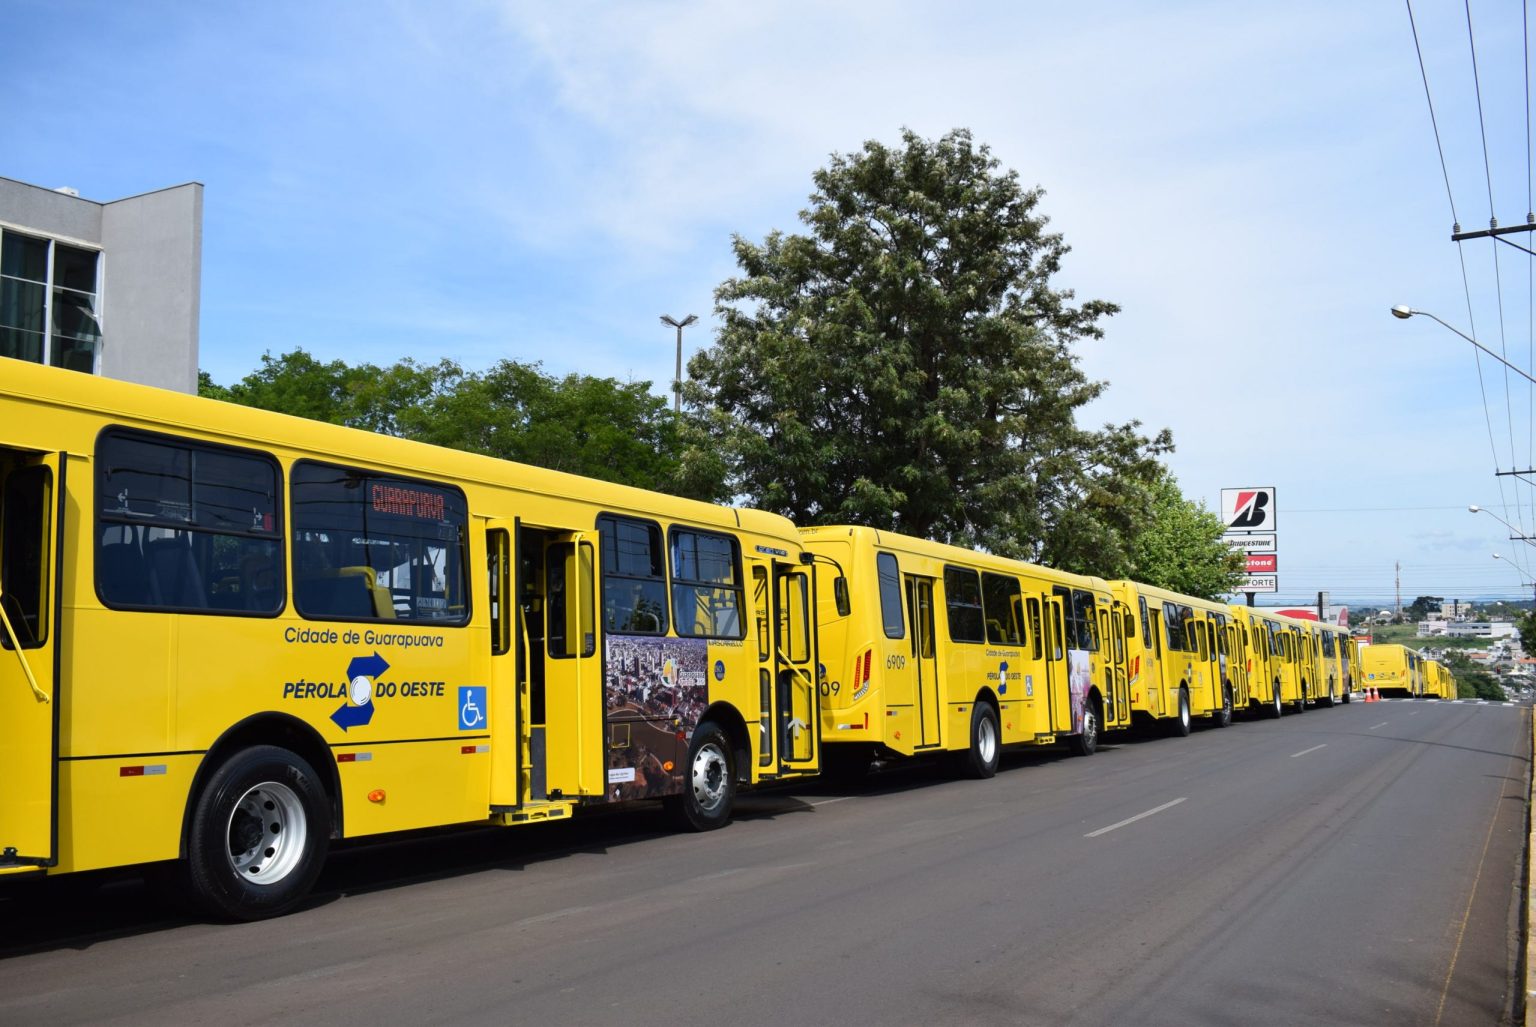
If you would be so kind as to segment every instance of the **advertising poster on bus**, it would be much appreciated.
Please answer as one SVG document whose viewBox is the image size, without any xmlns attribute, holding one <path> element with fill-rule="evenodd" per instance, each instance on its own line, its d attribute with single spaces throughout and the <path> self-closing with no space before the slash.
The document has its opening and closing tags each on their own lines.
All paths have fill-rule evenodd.
<svg viewBox="0 0 1536 1027">
<path fill-rule="evenodd" d="M 606 642 L 605 715 L 608 741 L 607 772 L 609 800 L 654 797 L 680 793 L 684 787 L 683 771 L 688 741 L 708 702 L 708 641 L 659 637 L 609 636 Z"/>
<path fill-rule="evenodd" d="M 1068 660 L 1068 676 L 1073 733 L 1082 732 L 1084 725 L 1084 712 L 1092 680 L 1089 651 L 1081 649 L 1069 649 L 1067 654 Z"/>
</svg>

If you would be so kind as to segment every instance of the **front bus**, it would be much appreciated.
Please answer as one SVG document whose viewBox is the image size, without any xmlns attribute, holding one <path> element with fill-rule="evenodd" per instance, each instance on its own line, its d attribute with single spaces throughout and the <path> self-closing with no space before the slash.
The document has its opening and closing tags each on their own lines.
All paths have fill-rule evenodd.
<svg viewBox="0 0 1536 1027">
<path fill-rule="evenodd" d="M 563 819 L 581 807 L 632 799 L 661 799 L 695 830 L 725 824 L 737 787 L 817 773 L 820 752 L 814 574 L 793 525 L 778 515 L 728 508 L 3 358 L 0 365 L 0 875 L 160 864 L 210 912 L 242 920 L 280 914 L 300 903 L 318 874 L 330 841 L 459 824 L 517 824 Z"/>
</svg>

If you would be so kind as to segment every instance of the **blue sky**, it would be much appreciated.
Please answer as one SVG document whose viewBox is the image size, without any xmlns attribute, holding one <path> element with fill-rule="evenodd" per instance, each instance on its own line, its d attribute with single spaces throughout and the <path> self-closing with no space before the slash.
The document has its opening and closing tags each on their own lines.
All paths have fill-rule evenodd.
<svg viewBox="0 0 1536 1027">
<path fill-rule="evenodd" d="M 1484 360 L 1485 409 L 1471 347 L 1426 319 L 1390 319 L 1396 302 L 1431 311 L 1531 367 L 1531 263 L 1503 245 L 1497 290 L 1491 243 L 1450 244 L 1451 216 L 1406 13 L 1402 4 L 632 3 L 80 3 L 9 0 L 0 5 L 0 83 L 9 101 L 0 175 L 108 200 L 194 179 L 205 184 L 201 365 L 223 383 L 242 377 L 266 350 L 380 362 L 448 356 L 477 368 L 503 357 L 670 387 L 674 340 L 657 315 L 699 313 L 687 350 L 709 343 L 713 287 L 734 271 L 729 238 L 796 228 L 815 167 L 873 137 L 895 143 L 904 125 L 930 138 L 966 126 L 1026 182 L 1046 189 L 1042 208 L 1072 247 L 1060 283 L 1125 308 L 1081 354 L 1087 372 L 1111 384 L 1089 416 L 1173 428 L 1178 449 L 1169 461 L 1188 495 L 1215 507 L 1221 487 L 1277 486 L 1282 601 L 1330 588 L 1336 598 L 1389 597 L 1400 560 L 1404 595 L 1527 594 L 1536 556 L 1490 516 L 1465 511 L 1475 502 L 1536 536 L 1536 491 L 1492 472 L 1532 466 L 1531 391 L 1519 380 Z M 1489 157 L 1485 170 L 1464 7 L 1439 0 L 1414 4 L 1458 213 L 1465 228 L 1486 226 L 1491 207 L 1504 225 L 1525 219 L 1529 182 L 1519 7 L 1472 3 Z"/>
</svg>

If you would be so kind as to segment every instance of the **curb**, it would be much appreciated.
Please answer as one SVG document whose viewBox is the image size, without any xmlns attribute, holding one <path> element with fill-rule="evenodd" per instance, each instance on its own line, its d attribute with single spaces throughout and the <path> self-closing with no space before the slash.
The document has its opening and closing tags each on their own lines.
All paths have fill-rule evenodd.
<svg viewBox="0 0 1536 1027">
<path fill-rule="evenodd" d="M 1533 892 L 1533 884 L 1536 880 L 1532 865 L 1533 857 L 1536 853 L 1536 711 L 1531 715 L 1532 737 L 1532 779 L 1527 811 L 1528 838 L 1525 853 L 1525 910 L 1523 946 L 1524 952 L 1524 988 L 1521 1004 L 1524 1024 L 1528 1027 L 1536 1027 L 1536 993 L 1532 990 L 1536 981 L 1536 946 L 1532 945 L 1533 930 L 1536 926 L 1536 896 Z"/>
</svg>

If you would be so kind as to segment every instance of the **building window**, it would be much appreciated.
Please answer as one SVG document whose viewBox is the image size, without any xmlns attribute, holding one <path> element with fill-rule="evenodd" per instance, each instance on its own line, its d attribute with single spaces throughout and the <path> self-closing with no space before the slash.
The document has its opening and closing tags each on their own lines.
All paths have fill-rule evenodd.
<svg viewBox="0 0 1536 1027">
<path fill-rule="evenodd" d="M 98 318 L 99 252 L 43 238 L 7 231 L 0 232 L 0 355 L 92 373 L 98 372 L 101 333 Z"/>
</svg>

